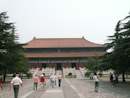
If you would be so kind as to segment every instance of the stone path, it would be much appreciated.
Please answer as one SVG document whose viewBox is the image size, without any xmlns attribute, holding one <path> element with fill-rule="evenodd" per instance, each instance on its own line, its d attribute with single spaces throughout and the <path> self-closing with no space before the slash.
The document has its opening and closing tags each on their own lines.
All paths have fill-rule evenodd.
<svg viewBox="0 0 130 98">
<path fill-rule="evenodd" d="M 50 84 L 51 83 L 47 83 L 45 86 L 44 91 L 42 87 L 40 87 L 40 88 L 36 90 L 32 93 L 26 97 L 22 97 L 25 98 L 40 98 L 45 91 L 49 88 Z"/>
<path fill-rule="evenodd" d="M 62 79 L 62 84 L 64 92 L 64 94 L 65 98 L 79 98 L 79 97 L 76 92 L 72 89 L 65 79 Z"/>
</svg>

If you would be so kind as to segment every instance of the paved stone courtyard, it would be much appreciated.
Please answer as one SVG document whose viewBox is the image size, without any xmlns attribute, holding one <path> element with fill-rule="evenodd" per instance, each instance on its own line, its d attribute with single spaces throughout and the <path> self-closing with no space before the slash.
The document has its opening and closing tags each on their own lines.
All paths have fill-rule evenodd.
<svg viewBox="0 0 130 98">
<path fill-rule="evenodd" d="M 19 97 L 27 93 L 33 89 L 33 84 L 32 79 L 23 79 L 23 87 L 20 86 L 19 93 Z M 4 83 L 6 84 L 3 84 L 4 91 L 3 89 L 2 91 L 0 87 L 0 98 L 14 98 L 13 88 L 11 91 L 9 90 L 10 84 L 8 83 Z"/>
<path fill-rule="evenodd" d="M 116 85 L 118 86 L 114 87 L 111 86 L 109 81 L 100 81 L 99 84 L 99 91 L 98 93 L 94 92 L 94 82 L 93 80 L 81 79 L 83 80 L 73 79 L 68 79 L 69 82 L 73 85 L 74 85 L 77 90 L 87 98 L 130 98 L 130 82 L 126 83 L 120 83 Z"/>
<path fill-rule="evenodd" d="M 67 98 L 80 98 L 77 93 L 73 90 L 71 86 L 73 86 L 86 98 L 130 98 L 130 82 L 122 83 L 121 81 L 119 84 L 118 83 L 116 87 L 112 87 L 109 81 L 101 81 L 100 79 L 99 88 L 99 92 L 94 92 L 94 82 L 93 80 L 85 79 L 75 79 L 71 78 L 69 79 L 64 80 L 66 79 L 63 79 L 62 82 L 62 86 L 64 94 L 64 97 Z M 40 87 L 40 83 L 38 86 L 39 86 L 39 89 L 35 91 L 33 89 L 33 80 L 31 79 L 23 79 L 23 87 L 20 87 L 19 96 L 19 98 L 23 98 L 21 97 L 27 94 L 27 93 L 31 92 L 33 93 L 31 93 L 27 96 L 24 98 L 40 98 L 41 96 L 44 92 Z M 9 83 L 3 83 L 3 86 L 4 90 L 1 90 L 1 87 L 0 90 L 0 98 L 12 98 L 14 97 L 13 90 L 9 91 Z M 50 85 L 49 81 L 46 86 L 46 90 L 45 88 L 46 91 Z M 65 81 L 67 80 L 69 83 L 69 84 Z"/>
</svg>

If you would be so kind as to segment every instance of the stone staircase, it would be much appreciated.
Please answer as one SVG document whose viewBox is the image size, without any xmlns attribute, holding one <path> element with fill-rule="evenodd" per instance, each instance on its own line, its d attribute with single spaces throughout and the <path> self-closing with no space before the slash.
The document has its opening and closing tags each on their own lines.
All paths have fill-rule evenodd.
<svg viewBox="0 0 130 98">
<path fill-rule="evenodd" d="M 63 75 L 62 72 L 62 70 L 57 70 L 56 73 L 56 75 L 60 75 L 59 74 Z"/>
<path fill-rule="evenodd" d="M 45 76 L 50 77 L 51 74 L 55 74 L 55 68 L 51 68 L 47 67 L 46 68 L 42 68 L 42 69 L 41 73 L 45 73 Z"/>
<path fill-rule="evenodd" d="M 72 77 L 76 77 L 76 69 L 74 68 L 69 67 L 71 68 L 63 68 L 63 75 L 64 77 L 68 77 L 68 74 L 71 73 L 72 73 Z"/>
<path fill-rule="evenodd" d="M 79 71 L 81 70 L 76 70 L 76 75 L 78 79 L 83 79 L 84 78 L 81 72 Z"/>
</svg>

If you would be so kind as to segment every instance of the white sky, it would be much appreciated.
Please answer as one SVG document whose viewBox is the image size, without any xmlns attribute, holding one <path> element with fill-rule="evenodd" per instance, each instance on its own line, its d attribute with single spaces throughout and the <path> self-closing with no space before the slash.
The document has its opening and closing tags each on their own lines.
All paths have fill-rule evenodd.
<svg viewBox="0 0 130 98">
<path fill-rule="evenodd" d="M 20 43 L 24 43 L 29 41 L 33 39 L 33 37 L 40 38 L 82 38 L 82 35 L 83 36 L 88 40 L 95 43 L 103 44 L 107 41 L 104 40 L 107 40 L 107 36 L 112 35 L 113 35 L 115 31 L 114 30 L 116 25 L 119 20 L 125 18 L 128 14 L 130 10 L 130 0 L 0 0 L 0 12 L 2 12 L 7 11 L 7 15 L 10 17 L 9 20 L 11 22 L 15 22 L 16 29 L 19 36 L 19 41 Z"/>
</svg>

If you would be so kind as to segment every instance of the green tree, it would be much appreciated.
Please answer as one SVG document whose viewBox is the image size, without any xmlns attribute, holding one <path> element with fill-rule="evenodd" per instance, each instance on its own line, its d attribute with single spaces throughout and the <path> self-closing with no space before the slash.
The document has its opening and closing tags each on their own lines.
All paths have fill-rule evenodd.
<svg viewBox="0 0 130 98">
<path fill-rule="evenodd" d="M 115 70 L 116 71 L 121 72 L 122 74 L 123 82 L 125 82 L 125 76 L 124 78 L 125 72 L 127 72 L 130 68 L 129 63 L 130 65 L 130 59 L 129 61 L 130 57 L 130 21 L 129 19 L 130 15 L 128 16 L 124 19 L 123 20 L 119 20 L 119 21 L 116 26 L 114 35 L 112 36 L 107 37 L 110 39 L 108 39 L 109 43 L 104 44 L 106 45 L 106 50 L 112 49 L 111 50 L 111 52 L 107 53 L 104 55 L 102 61 L 103 59 L 102 65 L 103 65 L 102 67 Z M 127 22 L 126 20 L 127 18 Z"/>
<path fill-rule="evenodd" d="M 97 72 L 97 71 L 101 70 L 100 65 L 100 61 L 99 57 L 93 58 L 91 57 L 87 59 L 87 61 L 84 66 L 85 66 L 85 68 L 93 72 Z"/>
<path fill-rule="evenodd" d="M 4 82 L 6 77 L 7 71 L 9 72 L 16 73 L 18 71 L 19 73 L 19 70 L 16 69 L 22 69 L 19 67 L 24 66 L 28 66 L 28 65 L 26 62 L 25 65 L 21 62 L 24 62 L 26 58 L 25 57 L 21 55 L 22 50 L 23 50 L 22 46 L 26 44 L 20 44 L 17 42 L 18 38 L 18 35 L 15 34 L 15 28 L 14 23 L 8 23 L 8 18 L 9 18 L 6 14 L 6 12 L 2 12 L 4 13 L 0 13 L 0 70 L 4 75 Z"/>
</svg>

